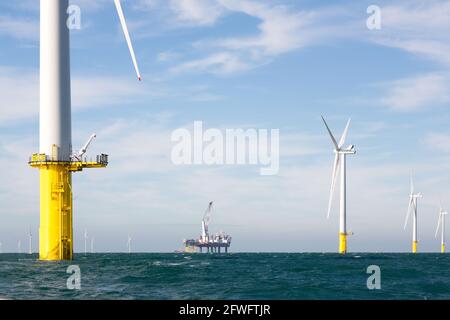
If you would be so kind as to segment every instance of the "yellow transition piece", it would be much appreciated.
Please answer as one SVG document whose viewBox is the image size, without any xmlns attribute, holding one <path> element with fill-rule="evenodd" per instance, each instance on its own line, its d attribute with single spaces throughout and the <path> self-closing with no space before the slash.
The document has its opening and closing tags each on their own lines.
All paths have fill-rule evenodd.
<svg viewBox="0 0 450 320">
<path fill-rule="evenodd" d="M 70 161 L 57 161 L 49 160 L 45 154 L 34 154 L 29 162 L 30 166 L 40 170 L 40 218 L 39 241 L 39 260 L 73 260 L 73 224 L 72 183 L 72 172 L 77 172 L 81 171 L 85 168 L 101 168 L 106 167 L 108 163 L 108 159 L 107 155 L 98 156 L 96 162 Z"/>
<path fill-rule="evenodd" d="M 413 241 L 412 246 L 412 251 L 413 253 L 417 253 L 417 246 L 418 242 L 417 241 Z"/>
<path fill-rule="evenodd" d="M 40 168 L 40 218 L 39 241 L 39 256 L 40 260 L 71 260 L 73 256 L 72 211 L 72 184 L 71 182 L 72 178 L 68 166 L 55 164 Z"/>
<path fill-rule="evenodd" d="M 347 252 L 347 234 L 345 233 L 340 233 L 339 236 L 339 253 L 342 254 L 346 254 Z"/>
</svg>

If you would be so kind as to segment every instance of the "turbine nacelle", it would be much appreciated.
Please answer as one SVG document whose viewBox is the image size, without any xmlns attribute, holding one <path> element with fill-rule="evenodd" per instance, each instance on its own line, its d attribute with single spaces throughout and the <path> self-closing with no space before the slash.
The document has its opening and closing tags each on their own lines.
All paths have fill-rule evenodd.
<svg viewBox="0 0 450 320">
<path fill-rule="evenodd" d="M 337 150 L 334 150 L 335 153 L 342 154 L 356 154 L 356 150 L 354 145 L 350 145 L 346 148 L 341 148 Z"/>
</svg>

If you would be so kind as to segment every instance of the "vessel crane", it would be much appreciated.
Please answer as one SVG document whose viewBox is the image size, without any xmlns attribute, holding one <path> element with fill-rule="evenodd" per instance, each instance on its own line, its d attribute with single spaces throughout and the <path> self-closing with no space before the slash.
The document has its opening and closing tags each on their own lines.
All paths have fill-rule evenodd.
<svg viewBox="0 0 450 320">
<path fill-rule="evenodd" d="M 212 208 L 213 204 L 213 201 L 209 202 L 208 206 L 204 214 L 202 221 L 202 241 L 207 242 L 209 241 L 209 233 L 208 228 L 211 217 Z"/>
</svg>

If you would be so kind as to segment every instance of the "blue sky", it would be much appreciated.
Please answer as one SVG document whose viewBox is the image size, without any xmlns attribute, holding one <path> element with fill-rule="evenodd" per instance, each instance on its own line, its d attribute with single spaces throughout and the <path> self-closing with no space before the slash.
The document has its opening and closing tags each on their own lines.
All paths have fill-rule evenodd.
<svg viewBox="0 0 450 320">
<path fill-rule="evenodd" d="M 419 231 L 420 249 L 427 251 L 439 250 L 439 243 L 434 237 L 440 199 L 445 207 L 450 207 L 450 130 L 448 126 L 450 115 L 450 1 L 347 1 L 157 0 L 127 0 L 123 4 L 143 78 L 143 83 L 137 83 L 112 0 L 74 1 L 82 10 L 82 30 L 71 30 L 71 53 L 73 98 L 73 145 L 78 148 L 93 131 L 99 135 L 89 154 L 110 153 L 110 166 L 104 170 L 87 171 L 74 176 L 75 200 L 74 227 L 76 252 L 84 248 L 82 237 L 84 228 L 95 238 L 97 251 L 126 251 L 127 234 L 131 234 L 137 251 L 171 251 L 180 247 L 182 238 L 199 236 L 201 216 L 209 200 L 216 200 L 216 210 L 212 218 L 211 231 L 223 230 L 233 235 L 233 249 L 237 251 L 333 251 L 337 250 L 338 210 L 336 201 L 330 220 L 325 220 L 333 156 L 331 143 L 319 117 L 323 113 L 335 134 L 340 135 L 348 117 L 352 118 L 348 142 L 356 145 L 358 154 L 348 160 L 348 229 L 356 234 L 349 239 L 349 251 L 409 251 L 412 232 L 403 230 L 409 191 L 409 172 L 414 169 L 417 189 L 425 195 L 419 205 Z M 26 166 L 28 156 L 38 150 L 39 5 L 33 0 L 16 2 L 0 0 L 0 165 L 4 168 L 0 182 L 0 238 L 4 251 L 15 251 L 20 238 L 25 249 L 29 225 L 36 236 L 39 222 L 38 201 L 38 172 Z M 195 120 L 204 121 L 204 127 L 280 129 L 280 172 L 277 176 L 261 177 L 256 166 L 174 166 L 170 159 L 172 131 L 181 127 L 190 128 Z M 368 30 L 366 9 L 371 3 L 381 7 L 381 30 Z"/>
</svg>

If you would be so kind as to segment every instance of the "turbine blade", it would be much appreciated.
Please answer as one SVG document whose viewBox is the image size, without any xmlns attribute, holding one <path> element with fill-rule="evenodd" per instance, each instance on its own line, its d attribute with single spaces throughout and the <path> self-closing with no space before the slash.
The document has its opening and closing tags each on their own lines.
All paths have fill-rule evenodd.
<svg viewBox="0 0 450 320">
<path fill-rule="evenodd" d="M 329 199 L 327 215 L 327 219 L 329 219 L 333 198 L 336 181 L 337 174 L 339 170 L 340 157 L 339 154 L 336 154 L 335 157 L 333 168 L 331 185 Z"/>
<path fill-rule="evenodd" d="M 413 174 L 411 171 L 410 180 L 410 190 L 411 196 L 414 192 L 414 183 L 413 178 Z"/>
<path fill-rule="evenodd" d="M 439 214 L 438 222 L 435 234 L 435 238 L 437 238 L 437 237 L 439 230 L 441 222 L 442 216 L 441 210 Z"/>
<path fill-rule="evenodd" d="M 114 1 L 117 11 L 122 27 L 125 36 L 129 49 L 134 66 L 135 69 L 138 77 L 138 80 L 141 81 L 141 76 L 136 58 L 132 43 L 130 36 L 125 18 L 121 4 L 120 0 L 114 0 Z"/>
<path fill-rule="evenodd" d="M 349 119 L 344 130 L 339 142 L 338 147 L 341 148 L 345 142 L 346 137 L 348 132 L 348 130 L 350 123 L 351 119 Z"/>
<path fill-rule="evenodd" d="M 333 143 L 335 147 L 335 149 L 337 152 L 339 148 L 337 143 L 334 137 L 325 120 L 323 116 L 321 116 L 324 123 L 328 132 Z"/>
<path fill-rule="evenodd" d="M 413 198 L 410 198 L 409 204 L 408 206 L 407 213 L 404 225 L 404 229 L 406 229 L 407 223 L 409 219 L 411 208 L 411 204 L 415 205 L 413 203 Z"/>
</svg>

